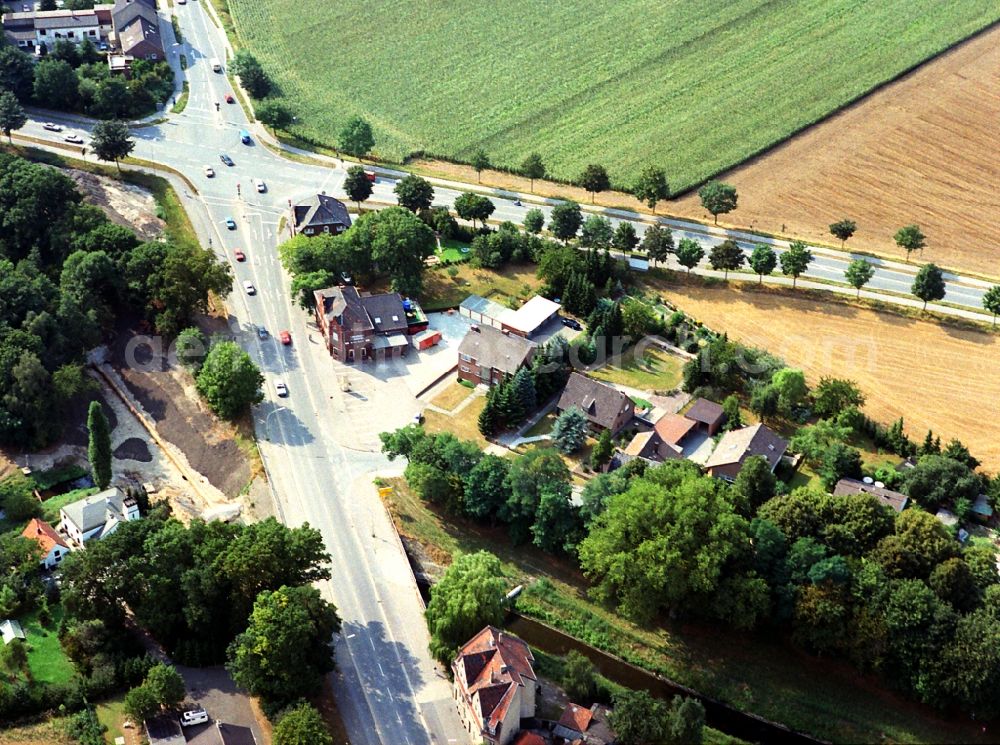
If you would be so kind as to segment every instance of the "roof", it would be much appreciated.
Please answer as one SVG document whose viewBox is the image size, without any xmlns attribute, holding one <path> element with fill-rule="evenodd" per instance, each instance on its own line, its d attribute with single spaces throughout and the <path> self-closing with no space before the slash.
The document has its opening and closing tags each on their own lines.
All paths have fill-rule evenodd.
<svg viewBox="0 0 1000 745">
<path fill-rule="evenodd" d="M 501 304 L 487 298 L 476 295 L 469 295 L 460 305 L 460 310 L 464 310 L 485 316 L 498 322 L 504 322 L 509 317 L 516 313 Z"/>
<path fill-rule="evenodd" d="M 314 296 L 317 307 L 322 307 L 324 315 L 328 321 L 337 320 L 338 324 L 359 332 L 375 332 L 392 336 L 404 333 L 409 329 L 404 301 L 398 293 L 388 293 L 376 295 L 362 295 L 352 286 L 341 286 L 314 291 Z"/>
<path fill-rule="evenodd" d="M 504 317 L 502 323 L 526 334 L 531 334 L 560 311 L 560 304 L 536 294 L 516 311 Z"/>
<path fill-rule="evenodd" d="M 725 417 L 723 407 L 719 404 L 704 398 L 698 398 L 683 416 L 694 421 L 706 424 L 710 426 L 721 422 Z"/>
<path fill-rule="evenodd" d="M 68 549 L 68 545 L 64 541 L 50 524 L 37 518 L 33 518 L 28 524 L 22 532 L 22 536 L 28 539 L 35 541 L 42 549 L 44 554 L 48 555 L 54 547 L 59 546 Z"/>
<path fill-rule="evenodd" d="M 237 725 L 220 722 L 216 720 L 212 724 L 202 727 L 194 736 L 190 736 L 190 731 L 197 728 L 189 728 L 187 745 L 256 745 L 256 740 L 250 728 Z"/>
<path fill-rule="evenodd" d="M 372 320 L 375 331 L 381 333 L 389 334 L 405 332 L 408 326 L 403 300 L 398 293 L 387 293 L 375 295 L 359 295 L 361 304 Z"/>
<path fill-rule="evenodd" d="M 119 44 L 124 54 L 133 53 L 144 41 L 162 52 L 162 43 L 159 33 L 158 22 L 149 20 L 143 17 L 138 17 L 129 22 L 124 28 L 119 27 L 118 36 Z"/>
<path fill-rule="evenodd" d="M 656 431 L 641 432 L 636 434 L 623 451 L 627 455 L 642 457 L 647 447 L 650 443 L 650 440 L 656 436 Z"/>
<path fill-rule="evenodd" d="M 479 366 L 499 370 L 508 374 L 513 374 L 530 359 L 536 347 L 535 343 L 514 334 L 507 334 L 491 326 L 484 325 L 471 327 L 459 346 L 459 355 L 466 355 L 474 359 Z"/>
<path fill-rule="evenodd" d="M 754 455 L 760 455 L 766 459 L 769 466 L 773 469 L 787 449 L 787 442 L 763 424 L 758 424 L 725 433 L 704 465 L 706 469 L 733 464 L 741 464 L 745 458 Z"/>
<path fill-rule="evenodd" d="M 346 228 L 351 226 L 351 220 L 346 206 L 340 201 L 325 194 L 315 194 L 295 205 L 294 210 L 295 224 L 296 230 L 308 226 L 342 225 Z"/>
<path fill-rule="evenodd" d="M 13 619 L 6 619 L 0 623 L 0 636 L 6 644 L 16 638 L 24 640 L 26 638 L 23 630 L 19 622 Z"/>
<path fill-rule="evenodd" d="M 983 494 L 979 494 L 972 506 L 972 512 L 987 518 L 992 517 L 994 512 L 993 508 L 989 503 L 987 495 Z"/>
<path fill-rule="evenodd" d="M 112 487 L 106 490 L 67 505 L 61 508 L 61 512 L 66 519 L 67 517 L 83 534 L 107 523 L 109 519 L 123 517 L 126 495 L 116 487 Z"/>
<path fill-rule="evenodd" d="M 546 740 L 536 733 L 528 732 L 521 732 L 513 742 L 513 745 L 547 745 Z"/>
<path fill-rule="evenodd" d="M 99 21 L 95 12 L 91 10 L 76 11 L 72 10 L 56 10 L 52 11 L 39 12 L 35 14 L 34 25 L 36 29 L 45 29 L 75 27 L 84 27 L 99 26 Z"/>
<path fill-rule="evenodd" d="M 153 718 L 145 720 L 144 724 L 150 745 L 184 745 L 186 740 L 177 717 L 158 716 Z"/>
<path fill-rule="evenodd" d="M 861 493 L 866 493 L 875 496 L 882 503 L 898 512 L 903 511 L 908 503 L 908 497 L 901 493 L 873 484 L 867 484 L 859 480 L 848 478 L 842 478 L 836 484 L 833 492 L 834 496 L 846 496 Z"/>
<path fill-rule="evenodd" d="M 479 706 L 478 717 L 484 728 L 495 728 L 505 717 L 517 687 L 523 685 L 523 679 L 537 680 L 532 665 L 534 659 L 528 646 L 524 641 L 492 626 L 487 626 L 460 648 L 452 667 L 457 671 L 463 668 L 467 695 L 474 701 L 478 700 Z"/>
<path fill-rule="evenodd" d="M 593 716 L 592 711 L 577 704 L 570 702 L 564 709 L 560 718 L 557 724 L 583 734 L 587 729 Z"/>
<path fill-rule="evenodd" d="M 665 414 L 655 423 L 654 428 L 657 435 L 667 444 L 677 446 L 689 432 L 697 426 L 698 421 L 687 417 L 676 414 Z"/>
<path fill-rule="evenodd" d="M 151 23 L 158 23 L 155 0 L 117 0 L 111 9 L 111 13 L 116 31 L 120 34 L 125 27 L 133 20 L 138 17 L 142 17 Z"/>
<path fill-rule="evenodd" d="M 605 428 L 611 428 L 626 409 L 634 411 L 635 403 L 631 398 L 617 389 L 607 384 L 574 372 L 570 376 L 558 402 L 558 409 L 563 410 L 575 406 L 581 409 L 589 421 Z"/>
</svg>

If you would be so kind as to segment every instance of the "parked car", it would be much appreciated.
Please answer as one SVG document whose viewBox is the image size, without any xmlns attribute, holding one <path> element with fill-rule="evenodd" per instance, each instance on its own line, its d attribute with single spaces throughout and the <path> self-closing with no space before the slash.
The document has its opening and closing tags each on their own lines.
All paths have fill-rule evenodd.
<svg viewBox="0 0 1000 745">
<path fill-rule="evenodd" d="M 253 179 L 253 183 L 258 193 L 262 193 L 266 192 L 267 188 L 265 182 L 260 179 Z"/>
<path fill-rule="evenodd" d="M 582 327 L 580 323 L 574 319 L 565 317 L 562 317 L 560 320 L 564 326 L 571 328 L 575 330 L 582 330 Z"/>
<path fill-rule="evenodd" d="M 209 718 L 207 712 L 202 708 L 192 710 L 183 712 L 180 717 L 180 723 L 183 727 L 187 727 L 208 722 Z"/>
<path fill-rule="evenodd" d="M 224 95 L 224 99 L 227 104 L 232 104 L 236 103 L 234 98 L 231 94 L 227 93 Z"/>
<path fill-rule="evenodd" d="M 234 166 L 234 163 L 230 157 L 226 154 L 220 154 L 220 159 L 225 165 L 230 167 Z"/>
<path fill-rule="evenodd" d="M 286 330 L 282 330 L 279 335 L 281 343 L 284 345 L 291 345 L 292 341 L 291 337 L 290 332 Z"/>
<path fill-rule="evenodd" d="M 204 165 L 204 173 L 206 177 L 211 178 L 215 177 L 215 172 L 213 168 L 208 165 Z"/>
<path fill-rule="evenodd" d="M 83 145 L 84 141 L 82 137 L 76 134 L 70 134 L 64 137 L 64 141 L 68 143 L 79 144 Z"/>
<path fill-rule="evenodd" d="M 55 132 L 59 132 L 63 130 L 63 127 L 57 124 L 51 122 L 47 122 L 43 124 L 43 129 Z"/>
<path fill-rule="evenodd" d="M 274 385 L 276 393 L 280 397 L 288 397 L 288 390 L 286 384 L 280 380 L 276 380 Z"/>
<path fill-rule="evenodd" d="M 243 284 L 246 294 L 251 295 L 256 295 L 256 289 L 252 282 L 248 281 L 244 281 Z"/>
<path fill-rule="evenodd" d="M 235 249 L 234 254 L 236 261 L 241 262 L 246 261 L 246 256 L 244 252 L 240 249 Z"/>
<path fill-rule="evenodd" d="M 235 230 L 237 226 L 235 220 L 231 217 L 227 217 L 225 221 L 226 226 L 230 230 Z"/>
<path fill-rule="evenodd" d="M 352 276 L 345 272 L 341 272 L 340 277 L 342 281 L 345 285 L 351 285 L 353 282 Z"/>
</svg>

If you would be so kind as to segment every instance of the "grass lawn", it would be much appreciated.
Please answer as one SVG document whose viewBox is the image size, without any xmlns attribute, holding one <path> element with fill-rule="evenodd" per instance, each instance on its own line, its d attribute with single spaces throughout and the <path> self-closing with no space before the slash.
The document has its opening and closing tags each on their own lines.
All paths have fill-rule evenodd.
<svg viewBox="0 0 1000 745">
<path fill-rule="evenodd" d="M 437 254 L 442 260 L 453 263 L 468 261 L 471 256 L 468 244 L 452 239 L 441 239 L 441 247 Z M 462 248 L 468 249 L 463 253 Z"/>
<path fill-rule="evenodd" d="M 425 430 L 430 433 L 450 432 L 460 439 L 474 441 L 485 449 L 490 443 L 483 438 L 478 429 L 478 418 L 485 405 L 485 396 L 480 396 L 455 416 L 447 416 L 431 410 L 424 411 L 425 420 L 424 425 Z"/>
<path fill-rule="evenodd" d="M 540 419 L 534 425 L 524 432 L 522 436 L 527 437 L 532 437 L 546 434 L 550 434 L 558 415 L 554 412 L 550 412 Z"/>
<path fill-rule="evenodd" d="M 648 348 L 641 357 L 636 357 L 630 350 L 625 353 L 620 365 L 606 365 L 589 374 L 594 378 L 615 384 L 624 385 L 642 390 L 653 391 L 671 390 L 680 386 L 684 359 L 657 348 Z"/>
<path fill-rule="evenodd" d="M 106 741 L 113 742 L 116 737 L 126 736 L 126 731 L 122 726 L 127 717 L 124 712 L 124 693 L 114 698 L 109 699 L 96 705 L 96 712 L 98 719 L 107 729 L 105 736 Z"/>
<path fill-rule="evenodd" d="M 65 720 L 61 718 L 54 718 L 40 722 L 6 728 L 0 728 L 0 745 L 75 745 L 76 741 L 65 733 Z"/>
<path fill-rule="evenodd" d="M 68 680 L 74 672 L 73 665 L 63 651 L 58 639 L 57 631 L 63 615 L 63 608 L 59 605 L 50 607 L 52 622 L 48 628 L 42 626 L 38 621 L 36 611 L 20 619 L 30 650 L 28 656 L 28 660 L 32 675 L 36 681 L 53 683 Z"/>
<path fill-rule="evenodd" d="M 532 264 L 512 264 L 505 267 L 502 274 L 485 269 L 475 269 L 467 263 L 452 267 L 433 267 L 424 273 L 424 290 L 420 297 L 421 306 L 428 312 L 456 307 L 471 294 L 484 296 L 489 295 L 492 300 L 514 308 L 531 297 L 542 283 L 535 275 L 536 266 Z M 447 269 L 458 268 L 458 274 L 453 278 L 448 274 Z"/>
<path fill-rule="evenodd" d="M 432 404 L 446 410 L 451 411 L 473 394 L 474 390 L 458 382 L 453 381 L 430 402 Z"/>
<path fill-rule="evenodd" d="M 668 3 L 634 0 L 595 4 L 576 0 L 509 0 L 500 13 L 491 3 L 366 3 L 361 0 L 314 4 L 306 14 L 296 0 L 227 0 L 241 46 L 255 53 L 298 115 L 290 133 L 328 145 L 351 116 L 362 116 L 373 124 L 378 156 L 398 161 L 417 151 L 467 160 L 481 146 L 496 165 L 515 169 L 531 151 L 539 152 L 552 176 L 574 181 L 587 163 L 604 163 L 616 185 L 631 184 L 642 167 L 652 162 L 664 166 L 675 194 L 803 128 L 887 80 L 1000 18 L 1000 10 L 993 0 L 885 0 L 877 4 L 838 0 L 794 0 L 788 4 L 751 0 Z M 620 115 L 627 100 L 629 116 Z"/>
<path fill-rule="evenodd" d="M 526 588 L 518 602 L 521 610 L 590 643 L 738 707 L 837 742 L 987 742 L 976 727 L 947 722 L 928 709 L 901 699 L 841 662 L 816 659 L 795 650 L 773 634 L 742 634 L 727 628 L 672 623 L 645 629 L 625 620 L 589 599 L 586 580 L 571 563 L 559 560 L 530 546 L 513 547 L 502 528 L 493 529 L 434 511 L 410 492 L 403 479 L 390 480 L 396 491 L 386 500 L 400 533 L 423 544 L 436 560 L 446 562 L 457 553 L 486 549 L 499 556 L 508 585 L 524 584 Z"/>
</svg>

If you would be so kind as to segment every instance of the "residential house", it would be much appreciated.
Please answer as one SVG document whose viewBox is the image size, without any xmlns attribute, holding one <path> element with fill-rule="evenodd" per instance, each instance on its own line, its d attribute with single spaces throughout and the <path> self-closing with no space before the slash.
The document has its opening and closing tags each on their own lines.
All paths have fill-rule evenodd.
<svg viewBox="0 0 1000 745">
<path fill-rule="evenodd" d="M 366 361 L 378 358 L 404 356 L 410 344 L 409 337 L 427 329 L 429 320 L 415 301 L 403 298 L 397 293 L 374 294 L 360 293 L 354 286 L 341 286 L 314 291 L 316 321 L 325 339 L 328 351 L 334 358 L 344 362 Z"/>
<path fill-rule="evenodd" d="M 637 433 L 633 439 L 622 452 L 627 459 L 639 457 L 652 462 L 661 462 L 685 457 L 685 448 L 695 448 L 699 442 L 704 440 L 705 435 L 712 436 L 717 433 L 725 421 L 725 416 L 720 405 L 699 397 L 685 414 L 665 414 L 655 422 L 651 431 Z"/>
<path fill-rule="evenodd" d="M 56 41 L 63 40 L 78 44 L 88 39 L 96 46 L 109 39 L 113 28 L 110 4 L 97 4 L 93 8 L 80 10 L 62 9 L 47 11 L 32 11 L 5 13 L 2 21 L 5 39 L 12 45 L 28 51 L 37 50 L 44 44 L 50 51 Z"/>
<path fill-rule="evenodd" d="M 163 44 L 159 29 L 159 19 L 156 9 L 155 0 L 116 0 L 111 11 L 115 40 L 120 56 L 156 61 L 165 59 Z"/>
<path fill-rule="evenodd" d="M 559 720 L 553 730 L 556 743 L 571 743 L 575 745 L 612 745 L 616 739 L 614 733 L 609 724 L 610 711 L 607 707 L 597 704 L 587 708 L 571 702 L 566 705 Z"/>
<path fill-rule="evenodd" d="M 575 372 L 570 376 L 557 404 L 557 410 L 561 412 L 573 407 L 579 408 L 587 418 L 592 429 L 597 432 L 609 429 L 613 436 L 634 418 L 635 402 L 628 396 L 612 386 Z"/>
<path fill-rule="evenodd" d="M 789 443 L 763 424 L 758 424 L 725 433 L 719 441 L 712 454 L 705 463 L 704 467 L 711 476 L 731 481 L 735 479 L 747 458 L 756 455 L 764 457 L 773 472 L 787 449 Z"/>
<path fill-rule="evenodd" d="M 5 645 L 16 639 L 25 640 L 26 636 L 19 622 L 13 619 L 6 619 L 0 623 L 0 635 Z"/>
<path fill-rule="evenodd" d="M 60 510 L 60 518 L 59 531 L 82 548 L 89 540 L 102 539 L 116 530 L 121 523 L 140 519 L 139 509 L 136 500 L 126 495 L 115 486 L 101 492 L 65 506 Z"/>
<path fill-rule="evenodd" d="M 850 478 L 842 478 L 836 484 L 833 492 L 834 496 L 843 496 L 861 493 L 871 494 L 877 497 L 880 502 L 898 512 L 902 512 L 908 504 L 908 497 L 901 493 L 886 488 L 879 482 L 868 483 Z"/>
<path fill-rule="evenodd" d="M 37 543 L 41 549 L 42 553 L 41 563 L 46 569 L 50 569 L 58 565 L 64 556 L 70 552 L 69 546 L 66 542 L 49 523 L 34 517 L 22 532 L 22 536 Z"/>
<path fill-rule="evenodd" d="M 714 436 L 720 429 L 727 419 L 722 406 L 715 402 L 699 397 L 684 414 L 685 418 L 698 423 L 699 427 L 710 436 Z"/>
<path fill-rule="evenodd" d="M 535 295 L 516 311 L 511 311 L 500 318 L 501 329 L 525 338 L 532 338 L 554 319 L 559 316 L 560 304 L 541 296 Z"/>
<path fill-rule="evenodd" d="M 478 385 L 482 384 L 490 387 L 513 375 L 522 367 L 530 362 L 537 349 L 537 344 L 522 337 L 505 332 L 491 326 L 473 324 L 458 347 L 458 377 Z"/>
<path fill-rule="evenodd" d="M 195 728 L 189 728 L 187 745 L 256 745 L 256 739 L 251 729 L 247 727 L 216 721 L 211 724 L 198 729 L 196 734 L 191 735 Z"/>
<path fill-rule="evenodd" d="M 336 234 L 342 233 L 351 226 L 351 219 L 345 205 L 340 201 L 322 192 L 294 205 L 292 212 L 292 220 L 293 232 L 311 236 L 323 233 Z"/>
<path fill-rule="evenodd" d="M 177 717 L 164 715 L 151 718 L 144 721 L 144 726 L 149 745 L 186 745 L 186 739 L 179 721 Z"/>
<path fill-rule="evenodd" d="M 533 655 L 525 642 L 492 626 L 487 626 L 461 647 L 452 665 L 453 675 L 453 692 L 464 727 L 476 744 L 483 742 L 489 745 L 508 745 L 519 732 L 521 719 L 534 717 L 536 709 L 537 678 L 533 670 Z"/>
<path fill-rule="evenodd" d="M 513 745 L 551 745 L 545 738 L 538 734 L 533 732 L 521 732 L 513 742 Z"/>
</svg>

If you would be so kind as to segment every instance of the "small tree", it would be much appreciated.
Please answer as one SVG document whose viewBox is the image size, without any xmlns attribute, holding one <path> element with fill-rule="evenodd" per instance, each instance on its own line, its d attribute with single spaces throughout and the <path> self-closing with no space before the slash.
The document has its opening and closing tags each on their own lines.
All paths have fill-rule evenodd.
<svg viewBox="0 0 1000 745">
<path fill-rule="evenodd" d="M 559 449 L 563 452 L 569 454 L 576 452 L 583 447 L 588 435 L 588 422 L 582 411 L 575 406 L 564 410 L 557 418 L 552 430 L 552 437 Z"/>
<path fill-rule="evenodd" d="M 942 271 L 935 264 L 931 263 L 923 266 L 919 269 L 912 285 L 912 291 L 915 296 L 923 301 L 923 309 L 926 309 L 928 301 L 938 301 L 945 297 L 946 289 Z"/>
<path fill-rule="evenodd" d="M 145 683 L 132 689 L 126 693 L 124 701 L 124 711 L 134 722 L 141 722 L 151 717 L 159 711 L 160 705 L 153 690 Z"/>
<path fill-rule="evenodd" d="M 434 192 L 432 185 L 426 180 L 418 176 L 411 174 L 398 181 L 393 191 L 397 196 L 398 204 L 416 213 L 423 209 L 429 208 L 433 202 Z"/>
<path fill-rule="evenodd" d="M 845 271 L 845 278 L 849 284 L 857 290 L 857 296 L 859 299 L 861 289 L 870 281 L 874 274 L 875 269 L 873 265 L 864 259 L 856 259 L 851 262 Z"/>
<path fill-rule="evenodd" d="M 135 147 L 135 143 L 130 135 L 128 127 L 124 122 L 116 120 L 98 122 L 94 127 L 91 145 L 93 151 L 99 159 L 106 161 L 114 161 L 119 172 L 121 171 L 119 161 L 129 155 Z"/>
<path fill-rule="evenodd" d="M 367 200 L 371 195 L 373 191 L 372 183 L 368 178 L 363 167 L 359 165 L 354 165 L 347 169 L 344 185 L 344 189 L 349 198 L 358 205 L 359 211 L 362 202 Z"/>
<path fill-rule="evenodd" d="M 28 665 L 28 655 L 26 645 L 23 639 L 15 638 L 0 648 L 0 666 L 10 674 L 15 675 L 26 669 Z"/>
<path fill-rule="evenodd" d="M 624 221 L 619 223 L 615 230 L 612 245 L 615 249 L 625 254 L 629 253 L 635 249 L 639 242 L 634 225 L 630 222 Z"/>
<path fill-rule="evenodd" d="M 95 485 L 102 490 L 106 489 L 110 485 L 112 474 L 112 455 L 110 431 L 109 423 L 98 400 L 90 403 L 87 420 L 89 437 L 88 450 L 88 456 Z"/>
<path fill-rule="evenodd" d="M 678 263 L 686 268 L 689 274 L 691 269 L 698 265 L 704 257 L 705 253 L 703 247 L 696 240 L 689 238 L 683 238 L 679 242 L 675 253 Z"/>
<path fill-rule="evenodd" d="M 594 665 L 587 657 L 575 650 L 571 650 L 565 655 L 562 679 L 563 686 L 567 694 L 572 701 L 588 702 L 596 696 L 596 670 Z"/>
<path fill-rule="evenodd" d="M 319 712 L 311 705 L 307 703 L 302 703 L 282 712 L 273 731 L 272 741 L 273 745 L 333 745 L 333 740 Z"/>
<path fill-rule="evenodd" d="M 641 173 L 639 178 L 633 189 L 633 195 L 640 201 L 646 204 L 655 214 L 656 206 L 658 202 L 669 198 L 669 187 L 664 170 L 648 165 Z"/>
<path fill-rule="evenodd" d="M 669 742 L 681 745 L 701 745 L 703 738 L 703 731 L 705 723 L 705 710 L 701 702 L 693 698 L 675 695 L 672 702 L 669 718 Z"/>
<path fill-rule="evenodd" d="M 736 188 L 728 184 L 711 180 L 701 188 L 698 193 L 703 207 L 712 214 L 717 225 L 718 214 L 727 214 L 737 208 L 738 196 Z"/>
<path fill-rule="evenodd" d="M 11 135 L 12 131 L 21 129 L 28 121 L 27 115 L 19 102 L 12 92 L 3 90 L 0 94 L 0 130 L 8 137 L 8 141 L 12 142 Z"/>
<path fill-rule="evenodd" d="M 178 361 L 196 376 L 204 362 L 209 346 L 207 339 L 202 331 L 196 327 L 188 327 L 180 332 L 175 341 L 174 348 Z"/>
<path fill-rule="evenodd" d="M 533 152 L 526 157 L 521 166 L 521 171 L 522 175 L 530 179 L 530 189 L 533 194 L 533 186 L 534 180 L 544 178 L 546 174 L 546 169 L 540 154 Z"/>
<path fill-rule="evenodd" d="M 576 236 L 582 224 L 582 214 L 579 204 L 571 200 L 558 203 L 552 210 L 550 217 L 549 230 L 556 238 L 565 242 Z"/>
<path fill-rule="evenodd" d="M 739 397 L 735 394 L 731 394 L 723 400 L 723 411 L 726 420 L 724 426 L 727 431 L 734 430 L 742 428 L 743 424 L 740 401 Z"/>
<path fill-rule="evenodd" d="M 745 257 L 743 251 L 733 239 L 727 239 L 712 247 L 709 256 L 709 263 L 715 271 L 724 270 L 724 277 L 728 280 L 728 271 L 737 269 L 743 264 Z"/>
<path fill-rule="evenodd" d="M 491 166 L 490 161 L 485 151 L 481 148 L 476 151 L 470 162 L 477 174 L 477 183 L 481 183 L 481 172 Z"/>
<path fill-rule="evenodd" d="M 374 146 L 375 141 L 370 124 L 365 120 L 359 117 L 354 117 L 342 129 L 339 136 L 339 145 L 341 150 L 359 158 L 367 155 Z"/>
<path fill-rule="evenodd" d="M 486 197 L 472 192 L 465 192 L 456 199 L 454 205 L 456 213 L 463 219 L 472 220 L 474 228 L 477 220 L 485 222 L 495 209 L 494 203 Z"/>
<path fill-rule="evenodd" d="M 773 248 L 767 244 L 757 244 L 754 248 L 749 259 L 749 263 L 754 272 L 759 275 L 759 284 L 762 284 L 763 275 L 769 275 L 773 272 L 777 265 L 777 256 Z"/>
<path fill-rule="evenodd" d="M 444 664 L 450 664 L 458 647 L 487 625 L 500 625 L 504 616 L 503 602 L 505 590 L 502 567 L 496 556 L 485 551 L 458 555 L 437 584 L 433 586 L 425 615 L 431 637 L 430 650 L 435 659 Z"/>
<path fill-rule="evenodd" d="M 843 250 L 846 241 L 853 236 L 857 228 L 855 221 L 847 219 L 845 219 L 832 223 L 829 227 L 829 232 L 841 241 Z"/>
<path fill-rule="evenodd" d="M 267 96 L 271 89 L 271 81 L 256 58 L 244 49 L 236 53 L 230 66 L 231 70 L 240 80 L 242 86 L 254 99 L 262 99 Z"/>
<path fill-rule="evenodd" d="M 780 394 L 778 390 L 769 385 L 759 385 L 754 390 L 751 396 L 749 405 L 751 410 L 758 415 L 763 423 L 778 413 L 780 406 Z"/>
<path fill-rule="evenodd" d="M 215 413 L 226 419 L 235 419 L 251 406 L 263 400 L 262 384 L 263 376 L 248 354 L 233 342 L 226 341 L 214 345 L 210 350 L 196 380 L 197 389 Z"/>
<path fill-rule="evenodd" d="M 813 255 L 804 242 L 798 241 L 793 241 L 787 250 L 780 255 L 780 261 L 782 272 L 784 275 L 793 277 L 793 288 L 796 286 L 798 277 L 806 271 L 813 259 Z"/>
<path fill-rule="evenodd" d="M 610 431 L 606 429 L 601 432 L 596 444 L 593 449 L 591 455 L 591 467 L 595 470 L 601 470 L 611 459 L 614 453 L 614 447 Z"/>
<path fill-rule="evenodd" d="M 911 253 L 916 250 L 924 250 L 926 243 L 925 237 L 918 225 L 912 224 L 899 229 L 895 234 L 894 239 L 897 245 L 906 251 L 906 260 L 909 261 Z"/>
<path fill-rule="evenodd" d="M 544 214 L 539 208 L 531 208 L 525 215 L 523 223 L 525 230 L 533 234 L 537 234 L 541 232 L 544 226 Z"/>
<path fill-rule="evenodd" d="M 592 195 L 592 205 L 596 197 L 596 193 L 606 190 L 610 187 L 610 181 L 606 170 L 602 165 L 592 164 L 586 167 L 580 177 L 578 184 Z"/>
<path fill-rule="evenodd" d="M 982 302 L 984 309 L 993 314 L 993 326 L 996 327 L 996 318 L 1000 311 L 1000 285 L 989 287 L 984 295 Z"/>
<path fill-rule="evenodd" d="M 256 118 L 263 124 L 273 130 L 271 131 L 280 129 L 285 130 L 291 125 L 294 119 L 290 110 L 284 105 L 278 101 L 267 99 L 258 103 L 254 108 Z"/>
<path fill-rule="evenodd" d="M 166 664 L 161 663 L 155 665 L 148 671 L 143 685 L 149 688 L 161 707 L 169 709 L 176 708 L 185 698 L 185 687 L 184 680 L 174 667 Z"/>
<path fill-rule="evenodd" d="M 647 227 L 640 246 L 649 259 L 655 263 L 665 261 L 674 249 L 674 241 L 672 232 L 669 227 L 657 225 Z"/>
</svg>

